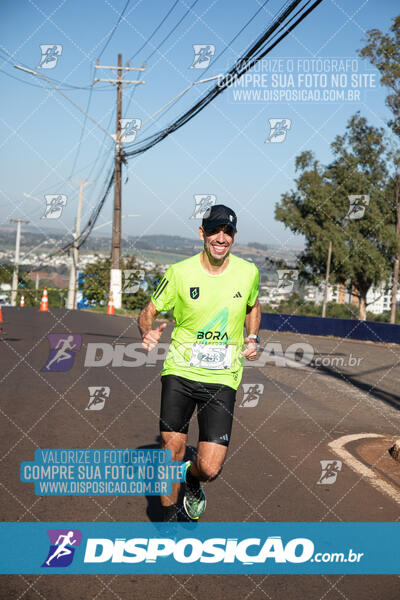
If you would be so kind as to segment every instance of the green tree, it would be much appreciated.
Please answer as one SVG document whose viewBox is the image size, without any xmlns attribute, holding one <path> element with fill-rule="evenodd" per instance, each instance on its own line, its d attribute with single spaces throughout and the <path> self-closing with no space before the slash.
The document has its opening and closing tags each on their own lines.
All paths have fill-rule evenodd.
<svg viewBox="0 0 400 600">
<path fill-rule="evenodd" d="M 91 302 L 97 305 L 103 306 L 107 304 L 109 291 L 111 262 L 110 256 L 105 258 L 97 256 L 95 262 L 87 265 L 83 272 L 83 276 L 80 285 L 83 295 Z M 146 274 L 145 280 L 147 284 L 147 290 L 140 289 L 134 293 L 122 293 L 122 306 L 129 310 L 142 309 L 148 302 L 162 274 L 157 268 L 151 275 Z M 138 263 L 134 255 L 122 256 L 121 263 L 121 268 L 123 271 L 123 290 L 125 283 L 124 270 L 130 270 L 139 272 L 143 270 Z"/>
<path fill-rule="evenodd" d="M 389 88 L 389 94 L 386 99 L 386 104 L 392 113 L 393 117 L 388 123 L 396 135 L 400 137 L 400 15 L 393 19 L 393 23 L 390 29 L 391 34 L 384 34 L 378 29 L 370 29 L 367 33 L 366 45 L 359 52 L 361 57 L 366 58 L 377 68 L 381 76 L 380 80 L 382 84 Z"/>
<path fill-rule="evenodd" d="M 387 203 L 386 194 L 389 176 L 386 162 L 388 151 L 383 129 L 373 127 L 357 113 L 349 121 L 344 135 L 337 136 L 331 146 L 334 156 L 333 162 L 326 166 L 321 165 L 309 150 L 296 157 L 296 169 L 299 173 L 295 190 L 283 194 L 275 210 L 275 216 L 294 232 L 304 235 L 307 245 L 299 258 L 298 267 L 300 276 L 315 284 L 324 280 L 329 241 L 332 240 L 331 282 L 347 284 L 351 283 L 359 300 L 359 319 L 366 320 L 366 295 L 371 286 L 380 284 L 382 280 L 389 279 L 393 258 L 397 248 L 395 232 L 393 227 L 394 217 L 393 206 Z M 358 219 L 350 218 L 349 195 L 369 196 L 369 204 L 365 209 L 364 216 Z"/>
<path fill-rule="evenodd" d="M 400 15 L 393 19 L 393 23 L 388 34 L 383 33 L 377 29 L 367 31 L 366 45 L 359 52 L 361 57 L 366 58 L 377 68 L 381 76 L 380 82 L 390 90 L 385 101 L 392 114 L 392 118 L 387 122 L 398 139 L 400 135 Z M 400 160 L 396 148 L 393 149 L 395 172 L 393 179 L 392 191 L 396 212 L 396 233 L 399 240 L 400 236 Z M 390 323 L 396 323 L 396 316 L 397 294 L 400 260 L 400 248 L 396 254 L 393 267 L 393 281 Z"/>
<path fill-rule="evenodd" d="M 96 255 L 96 259 L 94 263 L 88 264 L 82 272 L 83 276 L 79 285 L 79 289 L 83 292 L 83 296 L 88 299 L 89 302 L 98 305 L 104 305 L 108 298 L 108 293 L 110 282 L 110 277 L 111 261 L 110 257 L 103 258 Z"/>
</svg>

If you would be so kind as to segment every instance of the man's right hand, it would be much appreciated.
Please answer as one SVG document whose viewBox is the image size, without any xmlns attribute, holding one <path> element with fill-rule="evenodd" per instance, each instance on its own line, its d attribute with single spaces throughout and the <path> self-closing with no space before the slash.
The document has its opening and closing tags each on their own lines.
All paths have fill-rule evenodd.
<svg viewBox="0 0 400 600">
<path fill-rule="evenodd" d="M 156 347 L 159 341 L 163 331 L 167 325 L 166 323 L 162 323 L 157 329 L 151 330 L 143 337 L 142 341 L 142 345 L 145 350 L 150 351 Z"/>
</svg>

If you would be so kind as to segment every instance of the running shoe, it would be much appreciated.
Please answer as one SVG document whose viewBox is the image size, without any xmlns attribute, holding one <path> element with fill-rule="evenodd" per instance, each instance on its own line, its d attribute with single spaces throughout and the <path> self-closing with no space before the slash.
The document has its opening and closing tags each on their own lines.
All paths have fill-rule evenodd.
<svg viewBox="0 0 400 600">
<path fill-rule="evenodd" d="M 198 520 L 205 510 L 206 506 L 206 497 L 203 488 L 199 481 L 197 487 L 190 486 L 186 480 L 185 489 L 185 494 L 183 500 L 183 505 L 186 512 L 189 517 L 193 520 Z M 191 461 L 187 461 L 185 465 L 185 469 L 186 477 L 191 465 Z"/>
</svg>

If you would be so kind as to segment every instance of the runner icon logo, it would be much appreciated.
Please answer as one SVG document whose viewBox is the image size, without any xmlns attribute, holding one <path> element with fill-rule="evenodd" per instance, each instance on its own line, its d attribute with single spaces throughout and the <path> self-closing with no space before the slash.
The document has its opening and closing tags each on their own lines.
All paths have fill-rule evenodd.
<svg viewBox="0 0 400 600">
<path fill-rule="evenodd" d="M 293 290 L 295 282 L 298 281 L 298 270 L 289 269 L 287 270 L 278 270 L 278 280 L 277 291 L 281 293 L 291 293 Z"/>
<path fill-rule="evenodd" d="M 342 468 L 342 462 L 338 460 L 321 460 L 320 462 L 322 471 L 321 475 L 317 483 L 321 485 L 328 484 L 332 484 L 336 482 L 338 474 Z"/>
<path fill-rule="evenodd" d="M 51 529 L 47 531 L 50 543 L 48 554 L 44 562 L 41 566 L 44 567 L 51 567 L 56 568 L 69 566 L 72 562 L 74 557 L 75 549 L 80 546 L 82 538 L 82 534 L 80 530 L 74 529 Z"/>
<path fill-rule="evenodd" d="M 40 45 L 41 53 L 41 59 L 39 64 L 37 68 L 48 69 L 52 69 L 57 65 L 58 59 L 61 56 L 63 47 L 63 45 L 45 44 Z"/>
<path fill-rule="evenodd" d="M 215 45 L 207 44 L 193 44 L 194 58 L 192 63 L 189 68 L 194 69 L 203 69 L 207 68 L 210 64 L 211 60 L 215 53 Z"/>
<path fill-rule="evenodd" d="M 264 389 L 264 384 L 252 383 L 248 384 L 242 384 L 244 394 L 240 407 L 257 407 L 260 397 L 263 393 Z"/>
<path fill-rule="evenodd" d="M 51 195 L 50 194 L 45 195 L 46 207 L 45 212 L 41 219 L 58 219 L 61 215 L 64 208 L 67 202 L 67 196 L 60 194 Z"/>
<path fill-rule="evenodd" d="M 141 127 L 142 123 L 141 119 L 137 118 L 121 118 L 120 121 L 121 135 L 119 140 L 123 143 L 130 143 L 134 142 L 136 138 L 137 132 Z"/>
<path fill-rule="evenodd" d="M 369 204 L 369 195 L 349 195 L 348 198 L 349 203 L 349 207 L 348 212 L 345 219 L 353 220 L 357 220 L 361 219 L 364 215 L 365 211 Z"/>
<path fill-rule="evenodd" d="M 212 208 L 210 207 L 216 204 L 217 199 L 216 195 L 212 194 L 195 194 L 194 197 L 195 201 L 195 205 L 193 213 L 190 218 L 193 219 L 202 219 L 208 216 L 205 214 Z"/>
<path fill-rule="evenodd" d="M 108 399 L 110 395 L 110 388 L 105 386 L 92 386 L 88 388 L 90 397 L 89 402 L 85 410 L 102 410 L 104 407 L 106 399 Z"/>
<path fill-rule="evenodd" d="M 147 282 L 144 281 L 145 275 L 145 271 L 137 269 L 124 269 L 123 272 L 123 281 L 122 294 L 136 294 L 140 289 L 147 288 Z"/>
<path fill-rule="evenodd" d="M 75 356 L 74 352 L 79 351 L 82 343 L 81 335 L 64 333 L 65 334 L 49 334 L 47 337 L 50 344 L 50 350 L 48 359 L 45 365 L 41 370 L 43 372 L 65 372 L 71 369 L 73 365 Z"/>
<path fill-rule="evenodd" d="M 282 119 L 271 118 L 267 121 L 269 121 L 270 131 L 265 143 L 280 143 L 286 140 L 287 132 L 291 129 L 291 119 L 286 118 Z"/>
</svg>

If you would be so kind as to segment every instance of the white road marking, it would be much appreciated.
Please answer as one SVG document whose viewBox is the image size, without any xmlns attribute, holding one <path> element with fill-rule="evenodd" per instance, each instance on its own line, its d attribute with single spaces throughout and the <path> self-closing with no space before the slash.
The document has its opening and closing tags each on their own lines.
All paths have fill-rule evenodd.
<svg viewBox="0 0 400 600">
<path fill-rule="evenodd" d="M 393 485 L 383 480 L 369 467 L 354 457 L 344 446 L 351 442 L 367 438 L 380 438 L 385 437 L 384 435 L 371 433 L 363 433 L 359 434 L 352 434 L 343 436 L 329 443 L 328 446 L 353 470 L 359 474 L 378 490 L 388 495 L 400 505 L 400 491 Z"/>
</svg>

